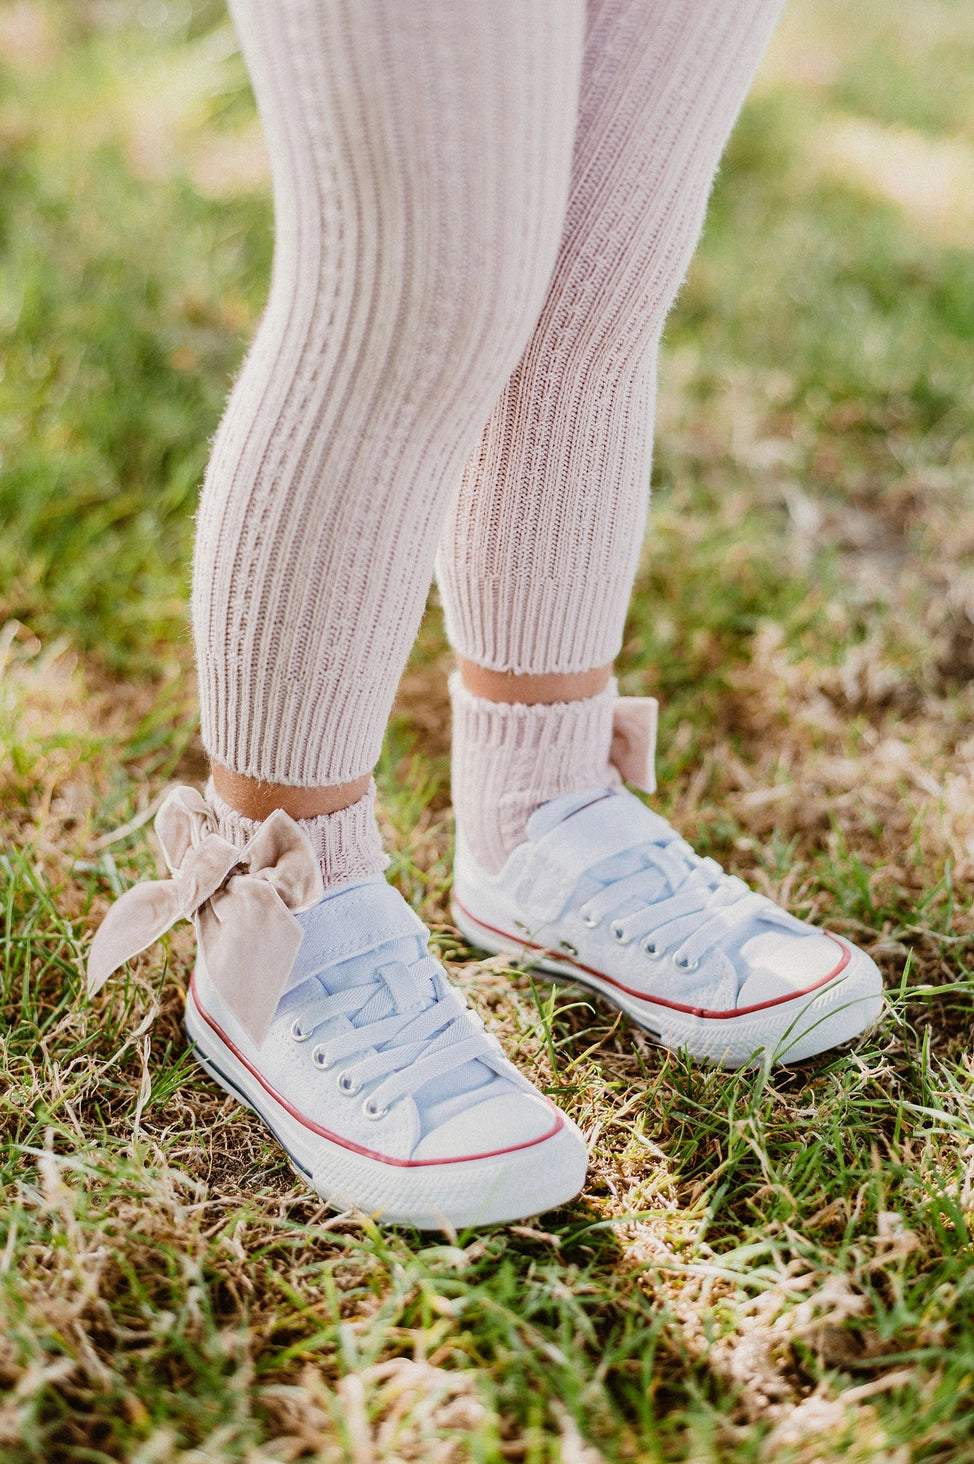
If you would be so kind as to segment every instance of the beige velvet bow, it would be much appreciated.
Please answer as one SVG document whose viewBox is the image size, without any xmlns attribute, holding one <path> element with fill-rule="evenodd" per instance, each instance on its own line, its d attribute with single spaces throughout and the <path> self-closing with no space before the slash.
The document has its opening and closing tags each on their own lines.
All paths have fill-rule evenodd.
<svg viewBox="0 0 974 1464">
<path fill-rule="evenodd" d="M 172 879 L 142 883 L 129 889 L 112 907 L 96 933 L 88 960 L 88 993 L 93 996 L 117 968 L 156 941 L 181 917 L 193 921 L 208 975 L 216 989 L 248 1034 L 259 1044 L 263 1040 L 301 944 L 304 931 L 292 912 L 309 909 L 323 897 L 322 877 L 311 844 L 295 822 L 281 810 L 274 811 L 242 851 L 215 832 L 213 814 L 200 794 L 191 787 L 177 787 L 164 801 L 154 823 Z"/>
<path fill-rule="evenodd" d="M 614 700 L 610 762 L 625 780 L 647 793 L 656 792 L 655 759 L 658 713 L 658 702 L 652 697 L 621 697 Z"/>
</svg>

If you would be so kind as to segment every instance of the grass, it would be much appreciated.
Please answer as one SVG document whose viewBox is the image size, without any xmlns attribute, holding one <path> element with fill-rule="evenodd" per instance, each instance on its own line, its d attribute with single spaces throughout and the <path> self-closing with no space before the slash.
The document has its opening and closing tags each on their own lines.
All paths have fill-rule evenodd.
<svg viewBox="0 0 974 1464">
<path fill-rule="evenodd" d="M 5 335 L 0 496 L 0 980 L 4 1005 L 0 1253 L 0 1461 L 410 1460 L 596 1464 L 600 1461 L 974 1461 L 974 1248 L 974 1061 L 971 1057 L 974 648 L 971 359 L 974 289 L 968 180 L 974 175 L 971 12 L 955 0 L 793 1 L 730 147 L 698 258 L 666 334 L 652 525 L 618 669 L 625 689 L 661 697 L 660 808 L 700 846 L 767 892 L 867 944 L 885 970 L 890 1004 L 880 1028 L 854 1050 L 772 1073 L 714 1073 L 657 1050 L 608 1008 L 467 951 L 450 925 L 445 646 L 434 604 L 404 680 L 379 775 L 395 880 L 431 924 L 445 960 L 523 1067 L 579 1120 L 592 1142 L 591 1178 L 577 1202 L 534 1223 L 450 1238 L 381 1230 L 365 1216 L 332 1216 L 299 1186 L 257 1122 L 214 1090 L 186 1056 L 180 1013 L 192 939 L 179 929 L 88 1006 L 80 979 L 91 929 L 116 892 L 155 869 L 147 821 L 166 782 L 201 777 L 186 617 L 192 507 L 211 432 L 267 285 L 271 219 L 259 140 L 239 59 L 218 6 L 20 1 L 0 6 L 0 315 Z"/>
</svg>

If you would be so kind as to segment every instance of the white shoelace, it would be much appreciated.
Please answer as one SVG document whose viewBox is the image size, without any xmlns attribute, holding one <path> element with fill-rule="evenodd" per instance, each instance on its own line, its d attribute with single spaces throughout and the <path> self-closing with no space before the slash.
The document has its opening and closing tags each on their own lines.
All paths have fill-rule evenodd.
<svg viewBox="0 0 974 1464">
<path fill-rule="evenodd" d="M 766 897 L 751 890 L 741 878 L 727 874 L 715 860 L 697 855 L 686 841 L 675 835 L 670 842 L 646 844 L 628 851 L 627 860 L 638 857 L 642 867 L 614 876 L 611 868 L 617 858 L 588 870 L 593 879 L 607 878 L 604 889 L 583 901 L 578 911 L 584 925 L 593 929 L 608 919 L 610 939 L 623 946 L 638 940 L 643 954 L 654 961 L 670 953 L 677 968 L 685 973 L 697 969 L 704 954 L 719 944 L 725 949 L 730 933 L 738 933 L 755 917 L 794 929 L 802 929 L 801 923 Z"/>
<path fill-rule="evenodd" d="M 312 1059 L 322 1072 L 347 1062 L 338 1081 L 339 1091 L 350 1097 L 367 1085 L 378 1082 L 362 1106 L 368 1118 L 381 1119 L 398 1099 L 415 1093 L 424 1084 L 476 1058 L 507 1078 L 505 1061 L 497 1039 L 485 1031 L 479 1015 L 466 1006 L 460 992 L 450 986 L 437 962 L 427 953 L 411 964 L 401 960 L 381 961 L 355 985 L 313 998 L 292 1017 L 291 1037 L 302 1044 L 324 1028 L 333 1027 L 312 1050 Z"/>
</svg>

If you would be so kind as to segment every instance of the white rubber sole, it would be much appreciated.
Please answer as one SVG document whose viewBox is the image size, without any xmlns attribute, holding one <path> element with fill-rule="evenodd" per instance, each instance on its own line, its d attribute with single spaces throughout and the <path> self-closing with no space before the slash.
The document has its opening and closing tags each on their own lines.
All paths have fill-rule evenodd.
<svg viewBox="0 0 974 1464">
<path fill-rule="evenodd" d="M 554 1134 L 521 1148 L 469 1160 L 411 1162 L 391 1160 L 323 1137 L 256 1074 L 200 1009 L 192 986 L 186 1000 L 185 1025 L 197 1061 L 221 1087 L 257 1114 L 286 1151 L 296 1172 L 336 1211 L 356 1209 L 390 1224 L 406 1224 L 422 1229 L 451 1231 L 527 1218 L 566 1203 L 580 1191 L 585 1181 L 587 1157 L 583 1138 L 575 1127 L 552 1107 L 553 1120 L 560 1123 Z"/>
<path fill-rule="evenodd" d="M 748 1014 L 720 1016 L 681 1011 L 657 1001 L 633 995 L 594 970 L 557 956 L 548 950 L 479 922 L 468 910 L 454 900 L 452 919 L 470 945 L 493 954 L 510 954 L 517 965 L 594 989 L 628 1013 L 658 1045 L 728 1068 L 766 1063 L 777 1065 L 796 1063 L 849 1041 L 863 1033 L 879 1019 L 883 1006 L 881 974 L 867 954 L 832 937 L 850 955 L 840 974 L 826 984 Z"/>
</svg>

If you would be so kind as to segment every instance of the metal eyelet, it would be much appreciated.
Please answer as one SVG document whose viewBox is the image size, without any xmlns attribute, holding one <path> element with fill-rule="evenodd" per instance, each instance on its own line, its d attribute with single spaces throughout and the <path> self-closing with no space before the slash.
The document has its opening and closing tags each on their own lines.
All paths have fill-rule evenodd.
<svg viewBox="0 0 974 1464">
<path fill-rule="evenodd" d="M 378 1121 L 386 1117 L 389 1112 L 389 1105 L 385 1106 L 379 1109 L 373 1107 L 371 1099 L 367 1099 L 362 1105 L 362 1109 L 366 1118 L 372 1121 Z"/>
<path fill-rule="evenodd" d="M 692 972 L 698 968 L 700 963 L 698 958 L 692 961 L 688 961 L 684 958 L 674 955 L 673 960 L 674 965 L 680 970 L 684 972 Z"/>
<path fill-rule="evenodd" d="M 577 957 L 578 953 L 577 947 L 569 941 L 563 939 L 559 941 L 559 949 L 563 950 L 573 957 Z"/>
<path fill-rule="evenodd" d="M 330 1069 L 333 1065 L 333 1059 L 329 1059 L 326 1049 L 320 1045 L 314 1048 L 312 1052 L 312 1060 L 319 1069 L 324 1071 Z"/>
<path fill-rule="evenodd" d="M 641 943 L 640 948 L 645 956 L 654 960 L 661 958 L 664 953 L 664 948 L 650 938 L 646 938 Z"/>
<path fill-rule="evenodd" d="M 632 942 L 633 937 L 626 935 L 625 929 L 621 922 L 613 922 L 610 926 L 610 933 L 612 940 L 621 945 L 626 945 Z"/>
<path fill-rule="evenodd" d="M 300 1026 L 300 1019 L 296 1017 L 291 1025 L 290 1032 L 291 1038 L 297 1043 L 304 1042 L 310 1038 L 312 1032 L 304 1032 Z"/>
<path fill-rule="evenodd" d="M 361 1084 L 353 1084 L 346 1073 L 342 1073 L 337 1082 L 337 1086 L 340 1092 L 345 1096 L 354 1096 L 361 1091 Z"/>
<path fill-rule="evenodd" d="M 592 916 L 590 912 L 580 909 L 579 915 L 583 925 L 589 929 L 593 929 L 597 927 L 599 923 L 599 919 Z"/>
</svg>

